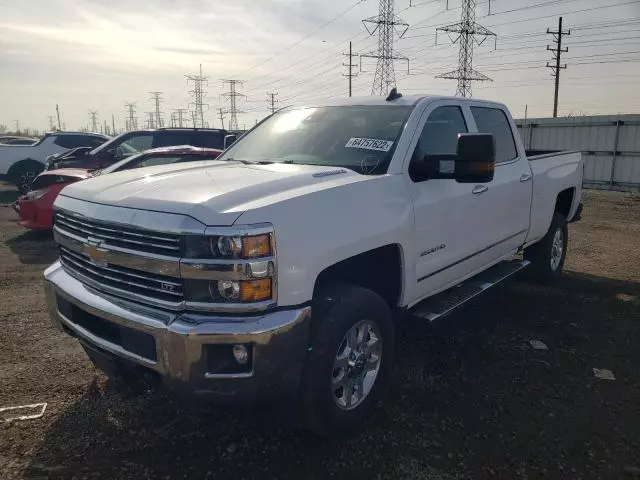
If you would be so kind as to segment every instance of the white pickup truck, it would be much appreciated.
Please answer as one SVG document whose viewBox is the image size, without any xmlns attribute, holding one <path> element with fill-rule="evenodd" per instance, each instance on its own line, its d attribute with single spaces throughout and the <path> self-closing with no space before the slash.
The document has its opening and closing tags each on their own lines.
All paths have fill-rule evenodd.
<svg viewBox="0 0 640 480">
<path fill-rule="evenodd" d="M 55 201 L 55 235 L 61 258 L 44 272 L 47 299 L 54 325 L 79 339 L 96 365 L 116 376 L 137 375 L 140 370 L 157 374 L 167 384 L 230 401 L 294 401 L 305 426 L 326 435 L 354 427 L 367 418 L 389 379 L 394 355 L 394 323 L 407 315 L 393 315 L 406 310 L 430 322 L 525 267 L 541 280 L 553 280 L 561 273 L 567 248 L 567 223 L 580 217 L 583 164 L 578 151 L 528 157 L 506 106 L 494 102 L 436 96 L 402 96 L 393 91 L 388 98 L 347 99 L 305 108 L 287 108 L 273 114 L 237 141 L 217 161 L 136 169 L 79 182 L 65 188 Z"/>
</svg>

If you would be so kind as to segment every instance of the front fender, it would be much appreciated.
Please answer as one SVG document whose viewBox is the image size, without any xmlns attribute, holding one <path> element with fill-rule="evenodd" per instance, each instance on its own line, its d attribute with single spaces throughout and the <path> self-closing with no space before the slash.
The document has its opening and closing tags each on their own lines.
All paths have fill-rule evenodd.
<svg viewBox="0 0 640 480">
<path fill-rule="evenodd" d="M 331 187 L 249 210 L 241 215 L 235 224 L 249 224 L 265 222 L 274 224 L 278 267 L 278 304 L 282 306 L 298 305 L 311 300 L 316 279 L 323 270 L 341 261 L 376 248 L 391 244 L 400 244 L 401 256 L 410 255 L 412 249 L 413 205 L 400 175 L 370 176 L 364 181 Z M 407 271 L 403 268 L 403 285 L 408 285 Z"/>
</svg>

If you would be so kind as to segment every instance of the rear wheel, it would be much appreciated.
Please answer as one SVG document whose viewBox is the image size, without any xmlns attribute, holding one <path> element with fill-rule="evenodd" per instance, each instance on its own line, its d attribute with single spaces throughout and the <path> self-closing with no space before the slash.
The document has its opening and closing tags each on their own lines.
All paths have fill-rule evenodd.
<svg viewBox="0 0 640 480">
<path fill-rule="evenodd" d="M 394 332 L 392 315 L 385 301 L 373 291 L 358 286 L 342 285 L 324 291 L 313 304 L 314 326 L 311 349 L 303 384 L 303 408 L 306 427 L 323 436 L 334 436 L 357 427 L 369 418 L 380 396 L 383 392 L 391 370 L 394 353 Z"/>
<path fill-rule="evenodd" d="M 20 193 L 24 194 L 29 191 L 35 178 L 43 171 L 44 167 L 41 163 L 34 160 L 25 160 L 15 167 L 11 175 L 13 182 L 18 189 Z"/>
<path fill-rule="evenodd" d="M 561 275 L 566 257 L 568 238 L 568 231 L 566 218 L 561 214 L 556 212 L 553 217 L 551 225 L 545 236 L 537 243 L 525 249 L 524 258 L 532 263 L 529 269 L 529 271 L 533 279 L 540 282 L 547 283 L 553 282 Z"/>
</svg>

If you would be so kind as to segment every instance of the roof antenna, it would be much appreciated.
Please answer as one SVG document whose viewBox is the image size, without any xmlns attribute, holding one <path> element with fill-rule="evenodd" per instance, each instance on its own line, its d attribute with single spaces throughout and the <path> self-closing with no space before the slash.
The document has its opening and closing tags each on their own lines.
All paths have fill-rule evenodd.
<svg viewBox="0 0 640 480">
<path fill-rule="evenodd" d="M 386 97 L 386 101 L 392 101 L 398 99 L 402 97 L 402 94 L 397 92 L 397 88 L 395 87 L 393 88 L 392 88 L 387 98 Z"/>
</svg>

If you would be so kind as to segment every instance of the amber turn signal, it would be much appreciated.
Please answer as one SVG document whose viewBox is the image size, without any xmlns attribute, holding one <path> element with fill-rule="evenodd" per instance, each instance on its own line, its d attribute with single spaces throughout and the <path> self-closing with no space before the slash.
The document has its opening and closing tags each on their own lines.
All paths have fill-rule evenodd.
<svg viewBox="0 0 640 480">
<path fill-rule="evenodd" d="M 240 300 L 244 302 L 255 302 L 272 299 L 272 279 L 268 278 L 263 279 L 242 281 L 240 283 Z"/>
<path fill-rule="evenodd" d="M 244 258 L 249 258 L 262 257 L 271 255 L 271 239 L 269 234 L 261 234 L 263 235 L 249 236 L 242 237 L 242 250 Z"/>
</svg>

